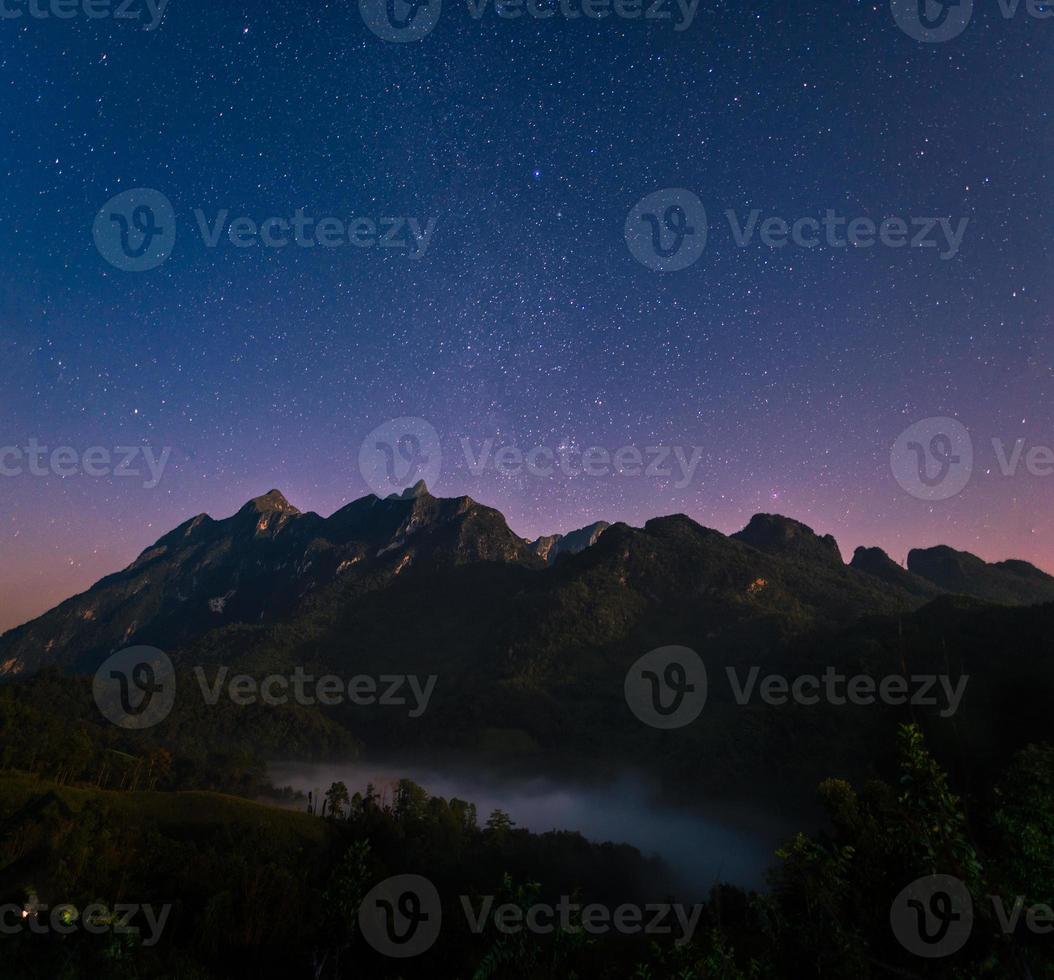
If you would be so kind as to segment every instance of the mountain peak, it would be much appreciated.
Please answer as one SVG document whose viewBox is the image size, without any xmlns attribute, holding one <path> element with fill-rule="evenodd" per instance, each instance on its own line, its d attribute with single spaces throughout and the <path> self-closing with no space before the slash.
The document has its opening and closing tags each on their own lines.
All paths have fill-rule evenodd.
<svg viewBox="0 0 1054 980">
<path fill-rule="evenodd" d="M 881 547 L 874 547 L 858 546 L 855 550 L 850 566 L 864 571 L 888 569 L 891 565 L 900 568 Z"/>
<path fill-rule="evenodd" d="M 253 498 L 242 507 L 239 513 L 251 513 L 260 515 L 273 513 L 300 514 L 299 510 L 288 502 L 284 495 L 278 489 L 272 489 L 265 494 Z"/>
<path fill-rule="evenodd" d="M 836 539 L 830 535 L 819 536 L 808 526 L 798 521 L 776 514 L 759 513 L 752 517 L 746 528 L 730 536 L 768 554 L 789 555 L 844 564 Z"/>
<path fill-rule="evenodd" d="M 592 546 L 611 523 L 604 521 L 598 521 L 566 534 L 556 534 L 540 537 L 534 541 L 528 543 L 529 550 L 552 565 L 560 554 L 576 554 Z"/>
<path fill-rule="evenodd" d="M 953 590 L 964 582 L 968 570 L 979 570 L 987 564 L 981 558 L 969 552 L 957 550 L 945 545 L 938 545 L 926 548 L 915 548 L 908 553 L 908 568 L 912 571 Z"/>
<path fill-rule="evenodd" d="M 431 497 L 430 492 L 424 480 L 420 479 L 413 486 L 405 489 L 399 494 L 391 494 L 385 499 L 392 500 L 410 500 L 423 497 Z"/>
<path fill-rule="evenodd" d="M 993 563 L 989 563 L 969 552 L 956 550 L 944 544 L 932 547 L 913 549 L 908 554 L 908 567 L 910 571 L 932 582 L 943 590 L 992 601 L 1029 604 L 1054 601 L 1054 578 L 1027 562 L 1015 560 Z"/>
<path fill-rule="evenodd" d="M 902 588 L 913 594 L 927 598 L 934 596 L 940 591 L 934 584 L 899 565 L 882 548 L 861 546 L 856 548 L 849 566 L 858 571 Z"/>
</svg>

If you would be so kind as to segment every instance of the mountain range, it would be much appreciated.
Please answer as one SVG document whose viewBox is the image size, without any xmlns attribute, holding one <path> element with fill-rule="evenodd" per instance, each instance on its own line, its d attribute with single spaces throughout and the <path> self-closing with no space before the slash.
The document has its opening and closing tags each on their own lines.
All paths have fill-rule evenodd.
<svg viewBox="0 0 1054 980">
<path fill-rule="evenodd" d="M 1013 605 L 1054 602 L 1054 577 L 1023 561 L 986 562 L 972 554 L 943 546 L 910 551 L 905 569 L 878 548 L 858 548 L 847 566 L 832 535 L 821 536 L 800 522 L 776 514 L 755 514 L 745 529 L 727 537 L 680 515 L 652 520 L 641 529 L 601 521 L 565 535 L 555 534 L 529 542 L 514 534 L 500 513 L 467 497 L 436 499 L 422 482 L 385 500 L 371 494 L 348 504 L 327 518 L 297 510 L 277 489 L 248 501 L 234 516 L 218 521 L 202 513 L 167 533 L 128 566 L 34 620 L 0 635 L 0 676 L 28 672 L 50 664 L 77 671 L 91 670 L 111 652 L 134 643 L 177 649 L 215 629 L 236 623 L 263 624 L 295 616 L 309 598 L 318 600 L 330 590 L 338 597 L 352 580 L 359 590 L 381 589 L 410 568 L 437 571 L 481 563 L 509 565 L 549 576 L 555 563 L 605 543 L 595 554 L 557 575 L 584 583 L 597 563 L 621 564 L 620 583 L 628 587 L 631 574 L 656 579 L 657 573 L 640 566 L 647 553 L 676 560 L 680 542 L 696 550 L 697 567 L 685 570 L 684 584 L 705 583 L 706 591 L 763 608 L 776 604 L 830 614 L 840 620 L 871 611 L 906 610 L 944 593 Z"/>
<path fill-rule="evenodd" d="M 674 741 L 669 732 L 642 730 L 626 709 L 622 686 L 629 666 L 649 650 L 678 643 L 699 651 L 712 671 L 759 666 L 788 676 L 832 664 L 873 674 L 925 669 L 969 673 L 974 679 L 964 705 L 970 716 L 953 734 L 977 759 L 1000 752 L 1011 728 L 1015 740 L 1046 724 L 1045 698 L 1054 691 L 1049 653 L 1054 632 L 1054 578 L 1024 561 L 989 562 L 945 546 L 911 551 L 904 569 L 878 548 L 859 548 L 847 565 L 835 540 L 785 516 L 759 513 L 738 533 L 725 535 L 681 515 L 655 518 L 640 528 L 617 522 L 528 541 L 511 531 L 500 512 L 466 497 L 436 498 L 422 483 L 396 496 L 360 498 L 326 518 L 298 510 L 276 489 L 253 499 L 226 520 L 199 514 L 162 537 L 127 567 L 0 638 L 0 675 L 11 681 L 50 667 L 72 675 L 92 673 L 110 653 L 135 644 L 160 647 L 184 672 L 201 665 L 258 674 L 304 668 L 341 675 L 400 672 L 439 678 L 430 709 L 418 719 L 380 708 L 333 708 L 325 717 L 372 751 L 456 752 L 491 758 L 587 763 L 596 770 L 625 763 L 658 770 L 683 790 L 757 776 L 758 770 L 810 786 L 840 763 L 847 771 L 875 761 L 872 747 L 888 741 L 886 709 L 847 715 L 844 709 L 738 705 L 715 685 L 700 723 Z M 950 733 L 948 722 L 933 715 L 932 724 Z"/>
</svg>

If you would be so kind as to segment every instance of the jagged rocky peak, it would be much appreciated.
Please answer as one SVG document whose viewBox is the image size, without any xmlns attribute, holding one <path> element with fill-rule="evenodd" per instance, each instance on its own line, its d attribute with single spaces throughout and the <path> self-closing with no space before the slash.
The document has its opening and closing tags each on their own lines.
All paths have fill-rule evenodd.
<svg viewBox="0 0 1054 980">
<path fill-rule="evenodd" d="M 569 533 L 543 536 L 528 544 L 529 550 L 551 564 L 562 554 L 576 554 L 593 545 L 606 530 L 611 526 L 609 522 L 599 521 Z"/>
<path fill-rule="evenodd" d="M 408 487 L 398 494 L 394 493 L 385 498 L 389 500 L 411 500 L 424 497 L 431 497 L 430 491 L 423 479 L 417 481 L 412 487 Z"/>
<path fill-rule="evenodd" d="M 287 501 L 280 491 L 273 489 L 267 493 L 254 498 L 245 504 L 233 518 L 233 526 L 244 527 L 251 525 L 254 535 L 258 536 L 262 534 L 273 535 L 280 532 L 294 519 L 301 517 L 301 512 Z"/>
<path fill-rule="evenodd" d="M 555 560 L 555 552 L 554 550 L 562 538 L 562 534 L 553 534 L 539 537 L 533 541 L 528 541 L 528 546 L 529 550 L 541 558 L 547 561 L 551 561 Z"/>
<path fill-rule="evenodd" d="M 260 515 L 278 513 L 295 515 L 301 513 L 298 509 L 288 502 L 284 495 L 277 489 L 272 489 L 265 494 L 254 498 L 247 502 L 238 513 L 252 513 Z"/>
<path fill-rule="evenodd" d="M 379 547 L 387 547 L 394 540 L 429 526 L 448 522 L 468 510 L 480 507 L 468 498 L 439 498 L 432 495 L 423 480 L 401 492 L 391 494 L 383 499 L 371 494 L 346 504 L 324 521 L 327 533 L 337 539 L 344 541 L 354 539 Z"/>
<path fill-rule="evenodd" d="M 759 513 L 752 517 L 746 528 L 730 536 L 768 554 L 816 559 L 844 564 L 837 542 L 832 535 L 818 535 L 808 526 L 798 521 L 776 514 Z"/>
<path fill-rule="evenodd" d="M 405 515 L 405 520 L 415 526 L 437 523 L 446 523 L 467 512 L 477 510 L 489 510 L 467 496 L 453 497 L 436 497 L 432 495 L 424 481 L 420 479 L 415 485 L 406 489 L 399 494 L 391 494 L 384 502 L 390 505 L 389 510 L 396 515 Z"/>
</svg>

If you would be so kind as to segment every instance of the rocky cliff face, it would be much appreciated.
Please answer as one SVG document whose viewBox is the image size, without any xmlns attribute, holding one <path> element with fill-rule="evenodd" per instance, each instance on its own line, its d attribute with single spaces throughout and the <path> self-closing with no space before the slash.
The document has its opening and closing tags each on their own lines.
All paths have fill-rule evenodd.
<svg viewBox="0 0 1054 980">
<path fill-rule="evenodd" d="M 607 528 L 611 526 L 608 522 L 599 521 L 565 535 L 557 534 L 540 537 L 529 544 L 529 549 L 550 564 L 554 563 L 560 555 L 576 554 L 593 545 Z"/>
</svg>

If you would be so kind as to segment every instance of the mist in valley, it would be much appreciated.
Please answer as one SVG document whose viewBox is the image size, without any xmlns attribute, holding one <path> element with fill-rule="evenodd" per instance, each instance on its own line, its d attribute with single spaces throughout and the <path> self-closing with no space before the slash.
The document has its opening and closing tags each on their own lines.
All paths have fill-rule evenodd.
<svg viewBox="0 0 1054 980">
<path fill-rule="evenodd" d="M 722 881 L 748 888 L 764 889 L 766 870 L 772 865 L 777 844 L 799 829 L 785 812 L 766 811 L 757 805 L 723 800 L 692 808 L 676 806 L 660 800 L 654 787 L 639 773 L 626 772 L 604 786 L 587 785 L 541 776 L 511 776 L 478 769 L 442 768 L 411 762 L 356 762 L 346 764 L 279 762 L 269 765 L 271 782 L 277 787 L 324 794 L 334 782 L 343 781 L 352 795 L 370 783 L 390 800 L 392 785 L 402 778 L 411 779 L 431 795 L 465 800 L 476 805 L 481 826 L 495 809 L 506 811 L 517 826 L 539 834 L 554 830 L 576 831 L 593 842 L 629 843 L 646 855 L 657 855 L 669 868 L 671 878 L 689 897 L 704 897 L 714 883 Z"/>
</svg>

